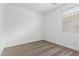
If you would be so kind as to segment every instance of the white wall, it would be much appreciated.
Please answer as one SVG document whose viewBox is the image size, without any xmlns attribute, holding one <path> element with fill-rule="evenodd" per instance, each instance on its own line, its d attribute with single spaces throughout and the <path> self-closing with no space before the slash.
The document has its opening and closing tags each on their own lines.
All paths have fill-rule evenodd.
<svg viewBox="0 0 79 59">
<path fill-rule="evenodd" d="M 5 36 L 5 40 L 2 41 L 5 43 L 5 47 L 9 47 L 9 46 L 21 44 L 30 42 L 43 39 L 48 40 L 48 41 L 56 43 L 66 47 L 68 47 L 79 51 L 79 42 L 78 44 L 79 38 L 79 34 L 77 33 L 70 33 L 62 32 L 62 11 L 65 9 L 75 6 L 77 4 L 68 4 L 65 6 L 63 6 L 59 8 L 53 10 L 49 13 L 45 15 L 42 16 L 42 15 L 36 13 L 25 9 L 20 7 L 8 4 L 7 4 L 5 8 L 4 20 Z M 2 18 L 0 17 L 2 19 L 3 19 L 3 15 Z M 2 10 L 0 11 L 1 13 L 2 11 Z M 0 30 L 1 32 L 1 28 Z"/>
<path fill-rule="evenodd" d="M 41 40 L 42 38 L 42 25 L 41 27 L 42 23 L 42 16 L 41 15 L 36 13 L 23 8 L 16 6 L 8 4 L 7 3 L 5 10 L 5 34 L 6 32 L 5 39 L 6 37 L 5 42 L 5 47 L 6 47 L 19 44 L 27 43 L 32 41 Z"/>
<path fill-rule="evenodd" d="M 0 3 L 0 55 L 3 49 L 4 44 L 3 40 L 4 32 L 4 22 L 3 24 L 4 18 L 4 4 L 2 3 Z"/>
<path fill-rule="evenodd" d="M 79 51 L 79 33 L 73 33 L 69 32 L 71 33 L 66 32 L 62 32 L 62 14 L 63 10 L 67 10 L 65 9 L 70 8 L 76 6 L 76 5 L 79 6 L 79 4 L 69 4 L 65 5 L 61 7 L 57 8 L 53 10 L 49 13 L 46 15 L 44 15 L 44 22 L 45 20 L 44 25 L 44 31 L 45 29 L 44 34 L 44 38 L 48 41 L 58 44 L 62 45 L 63 46 L 71 48 Z"/>
</svg>

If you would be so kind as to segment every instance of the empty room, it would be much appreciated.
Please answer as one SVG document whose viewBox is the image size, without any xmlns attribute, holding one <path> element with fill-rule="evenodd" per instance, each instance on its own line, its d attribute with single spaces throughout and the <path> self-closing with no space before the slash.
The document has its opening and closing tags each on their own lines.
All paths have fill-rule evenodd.
<svg viewBox="0 0 79 59">
<path fill-rule="evenodd" d="M 0 56 L 79 56 L 79 4 L 77 3 L 0 3 Z"/>
</svg>

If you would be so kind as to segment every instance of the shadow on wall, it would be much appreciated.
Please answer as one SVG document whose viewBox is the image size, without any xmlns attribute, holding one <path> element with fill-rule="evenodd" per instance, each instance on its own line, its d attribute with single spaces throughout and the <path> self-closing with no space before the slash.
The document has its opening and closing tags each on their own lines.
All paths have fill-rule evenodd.
<svg viewBox="0 0 79 59">
<path fill-rule="evenodd" d="M 37 36 L 33 36 L 37 33 L 38 33 L 40 32 L 36 29 L 40 29 L 38 28 L 39 26 L 39 21 L 37 20 L 38 21 L 34 20 L 36 21 L 33 20 L 24 25 L 20 26 L 21 27 L 16 30 L 12 31 L 11 32 L 6 34 L 4 39 L 5 41 L 5 45 L 7 41 L 8 44 L 8 42 L 11 43 L 13 43 L 8 41 L 9 40 L 13 40 L 14 41 L 19 40 L 21 41 L 27 39 L 25 40 L 30 41 L 30 39 L 32 39 Z M 20 40 L 20 39 L 21 39 L 22 40 Z"/>
</svg>

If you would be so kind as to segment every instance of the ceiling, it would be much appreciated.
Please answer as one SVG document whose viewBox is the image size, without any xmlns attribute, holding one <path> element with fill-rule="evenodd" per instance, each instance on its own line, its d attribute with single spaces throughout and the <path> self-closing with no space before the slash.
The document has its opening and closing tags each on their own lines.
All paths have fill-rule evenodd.
<svg viewBox="0 0 79 59">
<path fill-rule="evenodd" d="M 53 9 L 58 7 L 63 4 L 59 3 L 12 3 L 10 4 L 15 5 L 29 10 L 39 13 L 43 14 L 48 12 Z"/>
</svg>

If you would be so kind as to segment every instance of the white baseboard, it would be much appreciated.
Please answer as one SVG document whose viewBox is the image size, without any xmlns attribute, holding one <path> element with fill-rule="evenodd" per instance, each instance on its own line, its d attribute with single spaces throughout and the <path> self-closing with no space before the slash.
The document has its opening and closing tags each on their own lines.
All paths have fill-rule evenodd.
<svg viewBox="0 0 79 59">
<path fill-rule="evenodd" d="M 62 45 L 60 46 L 66 47 L 73 50 L 78 51 L 79 51 L 78 47 L 76 48 L 72 47 L 74 46 L 69 45 L 65 45 L 60 42 L 56 42 L 52 40 L 53 41 L 49 40 L 46 40 L 46 41 L 57 44 L 58 45 Z"/>
<path fill-rule="evenodd" d="M 5 48 L 0 48 L 0 57 L 2 53 L 4 49 Z"/>
<path fill-rule="evenodd" d="M 36 40 L 38 39 L 34 40 L 36 39 L 31 40 L 33 39 L 29 40 L 21 40 L 23 41 L 20 40 L 10 41 L 5 44 L 5 48 L 8 47 L 19 45 L 28 43 L 36 41 L 43 40 L 41 39 Z"/>
</svg>

